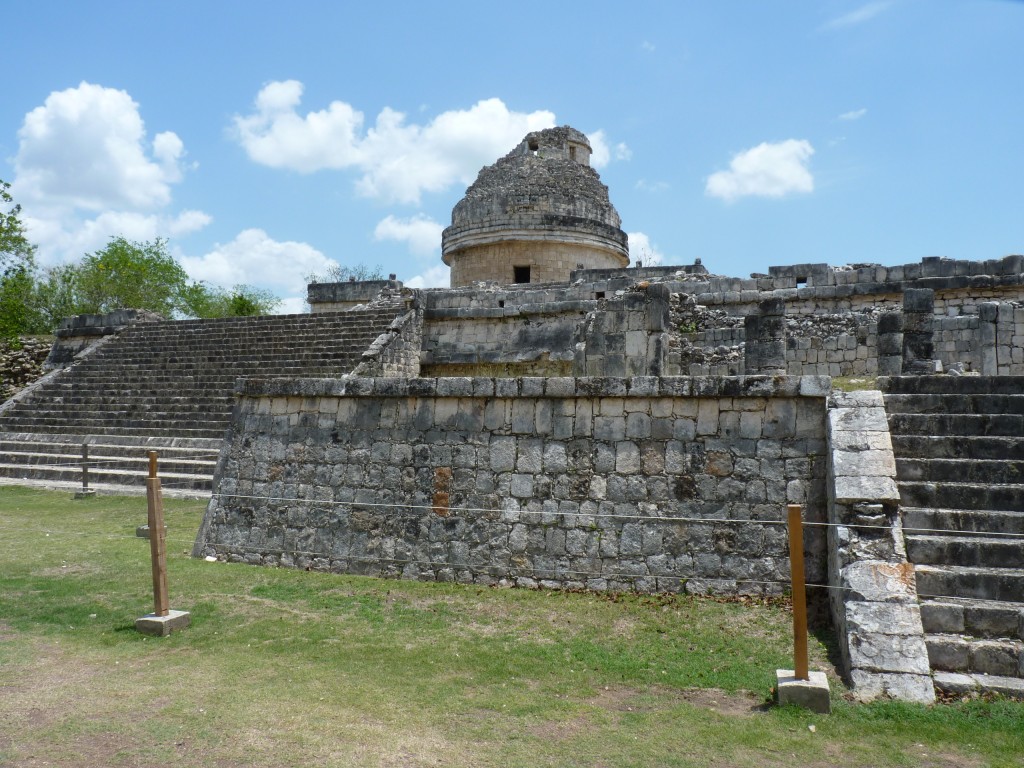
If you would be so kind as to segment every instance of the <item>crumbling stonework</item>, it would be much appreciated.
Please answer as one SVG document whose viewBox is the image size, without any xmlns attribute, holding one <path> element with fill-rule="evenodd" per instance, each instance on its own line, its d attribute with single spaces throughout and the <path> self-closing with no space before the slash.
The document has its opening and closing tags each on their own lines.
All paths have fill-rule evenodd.
<svg viewBox="0 0 1024 768">
<path fill-rule="evenodd" d="M 6 400 L 40 377 L 44 374 L 43 364 L 51 348 L 51 340 L 32 337 L 22 337 L 14 344 L 0 339 L 0 403 Z"/>
<path fill-rule="evenodd" d="M 451 266 L 451 286 L 456 287 L 487 280 L 509 283 L 563 282 L 575 268 L 625 267 L 629 263 L 627 240 L 618 214 L 609 201 L 607 188 L 589 165 L 591 147 L 585 135 L 569 126 L 529 133 L 517 147 L 494 164 L 484 167 L 452 212 L 452 223 L 442 234 L 442 259 Z"/>
<path fill-rule="evenodd" d="M 534 586 L 778 595 L 788 582 L 787 540 L 782 518 L 786 502 L 806 503 L 809 521 L 824 519 L 824 406 L 828 380 L 775 377 L 711 379 L 636 377 L 629 379 L 604 378 L 251 380 L 243 382 L 229 440 L 221 459 L 218 483 L 193 553 L 244 562 L 421 579 Z M 826 567 L 821 529 L 810 529 L 806 542 L 809 580 L 823 580 Z"/>
</svg>

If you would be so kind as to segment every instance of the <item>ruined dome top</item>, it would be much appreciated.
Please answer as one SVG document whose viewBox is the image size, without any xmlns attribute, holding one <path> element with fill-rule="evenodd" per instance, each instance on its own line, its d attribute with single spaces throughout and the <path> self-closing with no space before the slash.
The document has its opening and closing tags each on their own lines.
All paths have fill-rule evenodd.
<svg viewBox="0 0 1024 768">
<path fill-rule="evenodd" d="M 524 214 L 551 214 L 585 219 L 614 228 L 620 227 L 621 219 L 609 200 L 608 190 L 589 163 L 592 148 L 585 134 L 567 125 L 529 133 L 517 147 L 492 165 L 484 167 L 461 201 L 453 208 L 452 227 L 470 226 L 481 221 L 499 218 L 519 219 Z"/>
</svg>

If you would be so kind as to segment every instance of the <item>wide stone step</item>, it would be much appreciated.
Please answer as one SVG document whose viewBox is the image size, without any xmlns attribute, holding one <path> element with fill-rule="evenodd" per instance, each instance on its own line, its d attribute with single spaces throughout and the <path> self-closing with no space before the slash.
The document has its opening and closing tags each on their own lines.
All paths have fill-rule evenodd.
<svg viewBox="0 0 1024 768">
<path fill-rule="evenodd" d="M 941 394 L 945 393 L 956 394 L 1024 394 L 1024 376 L 956 376 L 938 375 L 936 376 L 908 376 L 878 377 L 878 386 L 884 393 L 899 394 Z"/>
<path fill-rule="evenodd" d="M 1018 436 L 1024 434 L 1024 414 L 913 414 L 895 413 L 888 416 L 889 426 L 892 433 L 903 435 L 962 435 L 985 436 Z"/>
<path fill-rule="evenodd" d="M 37 450 L 8 450 L 0 451 L 0 458 L 4 463 L 49 469 L 66 469 L 81 473 L 82 455 L 66 454 L 46 451 L 44 446 L 36 446 Z M 141 451 L 119 456 L 90 450 L 88 460 L 89 471 L 124 470 L 146 473 L 148 469 L 148 455 Z M 216 465 L 216 456 L 201 458 L 191 458 L 187 456 L 159 455 L 158 461 L 161 471 L 192 474 L 207 474 L 212 475 Z"/>
<path fill-rule="evenodd" d="M 49 424 L 45 423 L 39 424 L 26 419 L 4 426 L 14 428 L 20 431 L 59 435 L 67 434 L 71 435 L 113 437 L 134 437 L 141 438 L 150 437 L 164 439 L 187 438 L 222 439 L 227 428 L 218 426 L 199 428 L 184 428 L 177 424 L 165 429 L 150 424 L 143 427 L 113 427 L 103 424 L 101 429 L 93 425 L 83 425 L 72 423 Z"/>
<path fill-rule="evenodd" d="M 1024 644 L 1020 640 L 1000 639 L 978 639 L 954 634 L 928 634 L 925 638 L 931 669 L 949 672 L 961 672 L 1010 677 L 1024 677 Z"/>
<path fill-rule="evenodd" d="M 16 419 L 11 419 L 8 423 L 10 427 L 17 427 L 21 431 L 52 432 L 64 429 L 84 434 L 146 434 L 148 430 L 155 434 L 171 434 L 180 433 L 184 436 L 192 436 L 191 433 L 202 432 L 201 436 L 212 437 L 223 434 L 227 427 L 228 417 L 217 419 L 211 418 L 192 420 L 178 418 L 162 419 L 134 418 L 53 418 L 45 417 L 39 418 L 27 417 Z"/>
<path fill-rule="evenodd" d="M 1012 511 L 1024 509 L 1024 485 L 1019 484 L 993 485 L 951 482 L 942 483 L 934 482 L 918 482 L 900 481 L 898 484 L 902 505 L 908 507 L 925 507 Z"/>
<path fill-rule="evenodd" d="M 81 485 L 81 471 L 59 467 L 43 465 L 25 465 L 0 462 L 0 477 L 16 480 L 25 480 L 62 483 L 77 483 Z M 144 469 L 116 469 L 98 468 L 89 472 L 90 487 L 93 483 L 109 485 L 144 486 L 149 472 Z M 203 475 L 191 472 L 185 473 L 159 470 L 161 485 L 178 489 L 205 490 L 212 490 L 212 472 Z"/>
<path fill-rule="evenodd" d="M 934 672 L 934 683 L 936 690 L 948 694 L 958 696 L 984 694 L 996 694 L 1010 698 L 1024 700 L 1024 680 L 1019 677 L 1013 677 L 947 672 Z"/>
<path fill-rule="evenodd" d="M 1015 484 L 1024 483 L 1024 461 L 978 460 L 968 458 L 960 459 L 900 458 L 896 460 L 898 478 L 902 481 L 930 481 L 939 482 L 953 478 L 966 483 L 999 484 Z"/>
<path fill-rule="evenodd" d="M 918 593 L 920 598 L 951 597 L 972 598 L 986 600 L 1016 602 L 1024 602 L 1024 569 L 1016 568 L 976 567 L 967 567 L 947 565 L 915 565 L 915 571 Z"/>
<path fill-rule="evenodd" d="M 222 445 L 222 439 L 190 438 L 172 438 L 154 437 L 146 438 L 115 436 L 97 436 L 88 436 L 91 447 L 118 449 L 122 448 L 144 450 L 178 451 L 182 453 L 209 452 L 218 453 Z M 35 443 L 44 444 L 52 448 L 59 446 L 66 446 L 76 449 L 81 447 L 82 435 L 56 435 L 21 432 L 0 434 L 0 439 L 7 441 L 15 441 L 19 443 Z"/>
<path fill-rule="evenodd" d="M 1024 441 L 1018 436 L 990 436 L 986 437 L 966 436 L 923 435 L 891 435 L 894 453 L 898 457 L 967 459 L 1024 461 Z"/>
<path fill-rule="evenodd" d="M 1012 510 L 972 510 L 937 508 L 903 507 L 902 512 L 904 533 L 908 535 L 944 532 L 949 533 L 965 531 L 995 534 L 1014 534 L 1024 537 L 1024 511 Z"/>
<path fill-rule="evenodd" d="M 939 598 L 924 601 L 919 605 L 924 632 L 931 634 L 946 634 L 967 635 L 980 638 L 1006 638 L 1024 641 L 1024 603 L 958 599 L 954 598 Z"/>
<path fill-rule="evenodd" d="M 905 540 L 908 559 L 915 564 L 925 564 L 971 566 L 982 566 L 1004 568 L 1019 568 L 1024 561 L 1024 537 L 995 537 L 979 535 L 906 535 Z"/>
<path fill-rule="evenodd" d="M 996 414 L 1001 413 L 1024 414 L 1024 392 L 1017 394 L 936 394 L 916 395 L 894 394 L 886 395 L 884 399 L 887 414 Z"/>
</svg>

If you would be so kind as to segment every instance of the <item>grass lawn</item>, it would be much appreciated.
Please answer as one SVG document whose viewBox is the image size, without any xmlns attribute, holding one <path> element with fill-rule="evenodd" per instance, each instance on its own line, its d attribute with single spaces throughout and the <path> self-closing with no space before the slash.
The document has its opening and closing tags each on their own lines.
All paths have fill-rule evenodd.
<svg viewBox="0 0 1024 768">
<path fill-rule="evenodd" d="M 204 504 L 166 499 L 171 607 L 192 611 L 192 627 L 165 639 L 146 638 L 134 632 L 134 620 L 152 609 L 148 542 L 133 535 L 145 518 L 145 499 L 104 497 L 75 501 L 66 494 L 0 486 L 0 765 L 25 766 L 737 766 L 1017 766 L 1024 764 L 1024 705 L 1006 701 L 978 701 L 928 707 L 895 703 L 853 704 L 833 678 L 834 712 L 830 717 L 765 706 L 776 668 L 790 666 L 790 616 L 783 608 L 670 596 L 612 596 L 382 580 L 198 561 L 187 556 Z M 812 668 L 829 669 L 824 647 L 812 637 Z"/>
</svg>

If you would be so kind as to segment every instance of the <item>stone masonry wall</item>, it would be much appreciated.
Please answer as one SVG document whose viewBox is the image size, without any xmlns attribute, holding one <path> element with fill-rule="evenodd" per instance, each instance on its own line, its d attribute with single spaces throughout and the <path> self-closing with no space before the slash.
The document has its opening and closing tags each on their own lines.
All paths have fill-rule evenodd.
<svg viewBox="0 0 1024 768">
<path fill-rule="evenodd" d="M 661 375 L 667 346 L 668 292 L 662 285 L 641 283 L 605 298 L 578 298 L 578 292 L 558 287 L 530 290 L 514 290 L 508 287 L 426 294 L 425 324 L 421 370 L 424 376 L 483 375 L 501 376 L 532 375 L 562 376 L 571 374 L 594 376 Z"/>
<path fill-rule="evenodd" d="M 379 336 L 362 355 L 362 360 L 351 373 L 355 376 L 418 376 L 420 371 L 420 356 L 422 344 L 423 312 L 417 302 L 409 311 L 393 320 L 388 330 Z"/>
<path fill-rule="evenodd" d="M 504 283 L 514 283 L 514 266 L 529 266 L 531 283 L 542 283 L 562 280 L 574 269 L 579 267 L 597 269 L 614 267 L 622 265 L 622 256 L 599 244 L 559 242 L 553 232 L 549 239 L 533 241 L 525 240 L 511 240 L 485 244 L 465 249 L 452 259 L 451 270 L 451 286 L 464 286 L 476 281 L 495 280 Z"/>
<path fill-rule="evenodd" d="M 245 380 L 215 480 L 214 490 L 193 553 L 234 561 L 417 579 L 531 586 L 769 594 L 780 594 L 788 584 L 787 536 L 784 525 L 786 502 L 805 503 L 809 522 L 825 520 L 824 416 L 829 379 L 761 376 L 720 379 L 636 377 L 630 380 L 609 378 Z M 810 527 L 805 541 L 809 581 L 820 583 L 827 572 L 823 529 Z"/>
<path fill-rule="evenodd" d="M 0 404 L 43 375 L 43 364 L 51 348 L 51 340 L 33 337 L 21 337 L 14 343 L 0 338 Z"/>
</svg>

